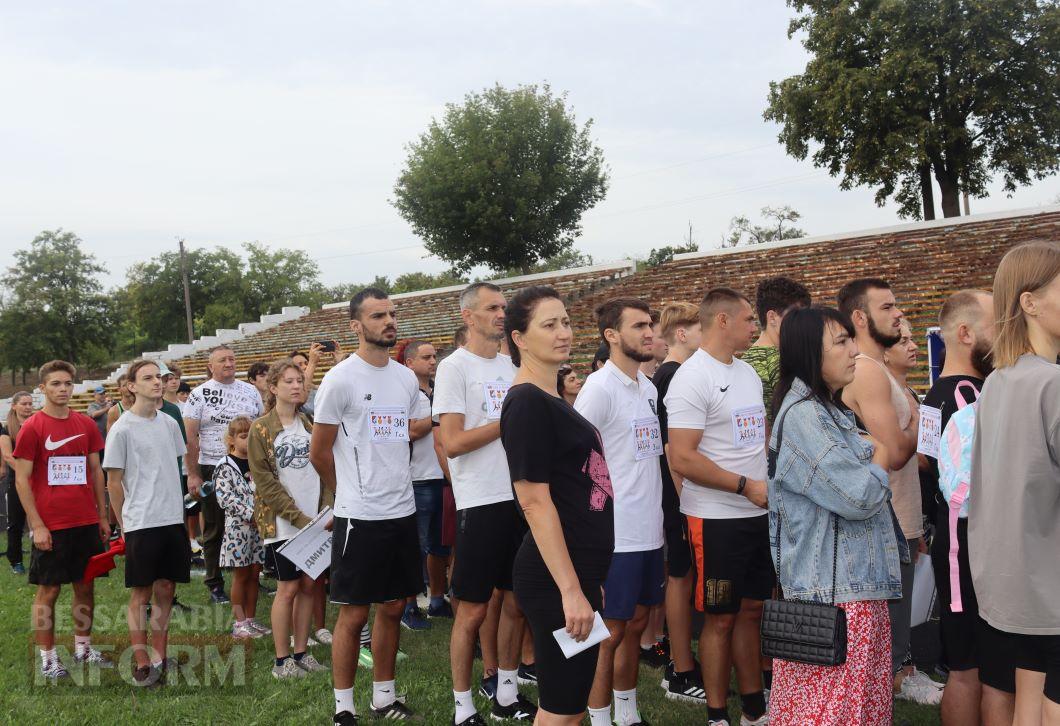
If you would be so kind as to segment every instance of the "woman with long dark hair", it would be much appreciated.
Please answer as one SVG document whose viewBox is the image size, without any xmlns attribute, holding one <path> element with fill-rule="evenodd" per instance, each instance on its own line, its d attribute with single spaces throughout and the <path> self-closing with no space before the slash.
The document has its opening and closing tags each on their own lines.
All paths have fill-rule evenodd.
<svg viewBox="0 0 1060 726">
<path fill-rule="evenodd" d="M 784 598 L 836 604 L 846 612 L 849 652 L 845 664 L 829 667 L 774 659 L 769 722 L 774 726 L 828 724 L 859 726 L 890 724 L 892 699 L 889 619 L 886 600 L 901 596 L 900 547 L 904 547 L 890 504 L 886 448 L 859 435 L 851 413 L 840 410 L 833 401 L 837 392 L 853 380 L 857 350 L 851 321 L 837 310 L 816 306 L 788 312 L 780 331 L 780 378 L 773 398 L 774 420 L 770 448 L 777 452 L 775 471 L 769 482 L 769 518 L 773 553 Z"/>
<path fill-rule="evenodd" d="M 14 574 L 25 574 L 25 569 L 23 563 L 22 540 L 26 522 L 26 515 L 16 489 L 13 452 L 17 435 L 22 425 L 33 413 L 32 395 L 26 391 L 20 391 L 12 395 L 11 402 L 5 425 L 0 427 L 0 454 L 6 467 L 3 482 L 6 491 L 7 513 L 7 557 Z"/>
<path fill-rule="evenodd" d="M 585 712 L 598 658 L 598 644 L 566 659 L 552 633 L 563 628 L 576 641 L 585 641 L 592 630 L 596 612 L 602 609 L 602 585 L 608 572 L 614 543 L 613 493 L 598 431 L 557 393 L 558 368 L 569 358 L 572 339 L 570 323 L 561 297 L 550 287 L 531 287 L 518 292 L 508 303 L 504 326 L 511 356 L 519 371 L 504 401 L 499 428 L 518 502 L 530 528 L 516 556 L 513 574 L 514 591 L 533 634 L 540 704 L 535 723 L 540 725 L 579 724 Z"/>
<path fill-rule="evenodd" d="M 573 367 L 568 364 L 563 364 L 559 369 L 557 373 L 557 387 L 559 395 L 570 404 L 573 405 L 581 389 L 583 381 Z"/>
</svg>

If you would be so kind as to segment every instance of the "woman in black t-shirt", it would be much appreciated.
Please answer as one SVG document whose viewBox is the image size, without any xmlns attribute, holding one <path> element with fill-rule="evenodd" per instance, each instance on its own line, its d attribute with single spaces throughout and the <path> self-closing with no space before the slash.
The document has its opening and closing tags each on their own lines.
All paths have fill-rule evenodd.
<svg viewBox="0 0 1060 726">
<path fill-rule="evenodd" d="M 598 658 L 598 645 L 566 659 L 552 634 L 561 627 L 577 641 L 584 641 L 592 630 L 595 611 L 602 609 L 602 585 L 607 574 L 614 545 L 613 493 L 598 431 L 557 394 L 557 370 L 570 354 L 572 336 L 567 312 L 558 294 L 549 287 L 531 287 L 516 294 L 507 307 L 505 324 L 512 360 L 520 368 L 503 404 L 500 427 L 515 492 L 530 529 L 515 559 L 513 578 L 515 594 L 533 632 L 540 702 L 538 724 L 578 724 L 585 712 Z"/>
</svg>

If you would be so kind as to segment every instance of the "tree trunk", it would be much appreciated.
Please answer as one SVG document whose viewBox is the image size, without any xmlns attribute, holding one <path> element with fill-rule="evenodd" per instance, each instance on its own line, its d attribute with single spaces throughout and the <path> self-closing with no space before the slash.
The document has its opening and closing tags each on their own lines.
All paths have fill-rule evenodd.
<svg viewBox="0 0 1060 726">
<path fill-rule="evenodd" d="M 922 205 L 923 219 L 926 221 L 935 219 L 935 215 L 930 163 L 926 162 L 919 165 L 918 170 L 920 181 L 922 197 Z"/>
<path fill-rule="evenodd" d="M 958 180 L 958 175 L 949 169 L 936 164 L 935 175 L 940 187 L 942 212 L 945 218 L 956 217 L 960 216 L 960 196 Z"/>
</svg>

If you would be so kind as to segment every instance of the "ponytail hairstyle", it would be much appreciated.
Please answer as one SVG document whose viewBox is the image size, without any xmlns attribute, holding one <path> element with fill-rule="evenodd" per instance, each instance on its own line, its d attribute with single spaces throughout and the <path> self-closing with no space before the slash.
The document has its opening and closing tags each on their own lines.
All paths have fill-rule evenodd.
<svg viewBox="0 0 1060 726">
<path fill-rule="evenodd" d="M 298 365 L 294 362 L 292 358 L 285 358 L 277 361 L 269 368 L 266 381 L 268 390 L 265 403 L 265 410 L 270 411 L 275 408 L 276 402 L 276 396 L 272 391 L 272 387 L 276 386 L 287 370 L 291 369 L 295 369 L 303 380 L 303 385 L 305 380 L 304 373 Z"/>
<path fill-rule="evenodd" d="M 505 335 L 508 343 L 509 353 L 513 363 L 517 368 L 521 364 L 521 352 L 511 336 L 513 331 L 524 333 L 528 330 L 532 317 L 539 302 L 546 299 L 556 299 L 562 301 L 561 297 L 554 288 L 547 286 L 531 286 L 521 290 L 514 295 L 508 303 L 505 313 Z"/>
<path fill-rule="evenodd" d="M 10 403 L 11 407 L 7 416 L 6 425 L 7 431 L 11 438 L 13 443 L 21 426 L 21 423 L 15 410 L 15 405 L 23 398 L 32 398 L 32 393 L 25 391 L 20 391 L 13 394 L 10 399 Z"/>
</svg>

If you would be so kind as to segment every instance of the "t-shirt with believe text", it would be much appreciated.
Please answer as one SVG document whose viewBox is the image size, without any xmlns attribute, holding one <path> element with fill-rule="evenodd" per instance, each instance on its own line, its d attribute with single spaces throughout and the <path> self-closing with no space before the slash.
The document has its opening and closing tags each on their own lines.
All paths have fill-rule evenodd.
<svg viewBox="0 0 1060 726">
<path fill-rule="evenodd" d="M 199 464 L 213 466 L 226 457 L 228 452 L 224 437 L 230 422 L 240 416 L 246 416 L 253 420 L 264 415 L 264 406 L 257 388 L 246 381 L 238 380 L 226 384 L 210 379 L 193 389 L 183 409 L 183 418 L 199 421 Z"/>
<path fill-rule="evenodd" d="M 63 419 L 53 417 L 40 410 L 25 421 L 18 434 L 14 452 L 16 458 L 34 462 L 30 481 L 36 507 L 46 527 L 52 531 L 99 523 L 99 518 L 89 468 L 89 458 L 103 449 L 104 442 L 94 421 L 86 415 L 72 411 Z"/>
<path fill-rule="evenodd" d="M 415 374 L 408 368 L 391 360 L 385 366 L 375 367 L 354 353 L 327 372 L 319 388 L 315 403 L 315 423 L 337 425 L 339 429 L 333 447 L 337 487 L 335 509 L 336 516 L 353 519 L 376 520 L 402 518 L 416 513 L 411 479 L 409 421 L 430 417 L 430 409 L 420 392 Z"/>
</svg>

